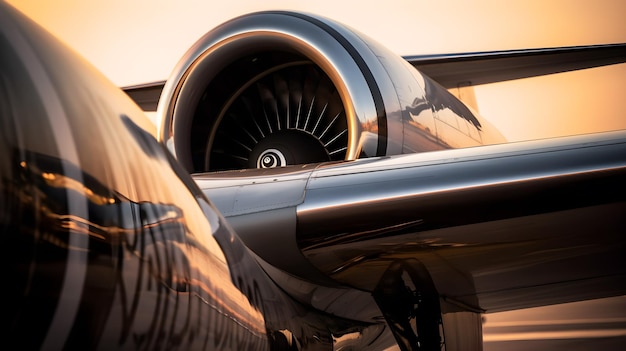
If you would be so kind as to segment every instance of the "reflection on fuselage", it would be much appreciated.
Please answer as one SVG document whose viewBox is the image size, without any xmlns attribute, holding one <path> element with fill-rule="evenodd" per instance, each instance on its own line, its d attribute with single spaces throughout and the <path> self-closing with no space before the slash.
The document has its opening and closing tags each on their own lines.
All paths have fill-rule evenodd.
<svg viewBox="0 0 626 351">
<path fill-rule="evenodd" d="M 0 183 L 0 221 L 6 266 L 5 314 L 9 327 L 2 330 L 3 339 L 24 349 L 219 349 L 228 350 L 311 347 L 331 348 L 334 337 L 340 337 L 348 332 L 360 334 L 368 325 L 339 319 L 294 301 L 269 279 L 256 260 L 165 147 L 156 141 L 154 127 L 125 94 L 47 33 L 5 3 L 0 3 Z"/>
<path fill-rule="evenodd" d="M 18 325 L 36 320 L 41 324 L 52 323 L 57 314 L 69 311 L 54 311 L 68 304 L 78 304 L 76 315 L 66 346 L 92 345 L 105 348 L 126 345 L 141 349 L 184 347 L 203 349 L 260 346 L 267 344 L 264 319 L 258 307 L 252 306 L 246 297 L 230 283 L 230 273 L 220 252 L 213 252 L 194 238 L 178 205 L 131 201 L 73 165 L 45 155 L 22 153 L 28 161 L 22 161 L 12 170 L 24 184 L 5 185 L 6 195 L 19 201 L 20 213 L 25 217 L 19 228 L 11 228 L 22 233 L 18 239 L 31 241 L 33 246 L 31 253 L 10 258 L 21 268 L 15 282 L 30 276 L 29 281 L 13 286 L 17 291 L 24 290 L 28 303 L 20 307 Z M 46 345 L 64 345 L 63 335 L 37 334 L 33 332 L 27 344 L 34 346 L 45 340 Z M 67 295 L 63 287 L 69 284 L 84 291 L 73 294 L 81 301 L 61 302 Z M 85 265 L 82 276 L 68 276 L 72 265 Z M 73 235 L 85 238 L 81 247 L 73 246 Z M 70 260 L 74 251 L 83 252 L 78 260 Z M 83 217 L 69 210 L 81 206 Z M 51 300 L 42 305 L 40 294 L 44 294 Z M 81 175 L 79 180 L 68 175 Z M 11 247 L 20 248 L 19 242 Z"/>
</svg>

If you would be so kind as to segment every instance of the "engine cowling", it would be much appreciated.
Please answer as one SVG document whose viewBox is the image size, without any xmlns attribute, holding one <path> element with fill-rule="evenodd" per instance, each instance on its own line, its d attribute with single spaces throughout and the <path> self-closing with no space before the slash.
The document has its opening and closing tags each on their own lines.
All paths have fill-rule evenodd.
<svg viewBox="0 0 626 351">
<path fill-rule="evenodd" d="M 193 45 L 178 63 L 163 89 L 157 111 L 161 138 L 189 172 L 275 167 L 289 165 L 361 158 L 484 144 L 501 141 L 502 137 L 483 120 L 443 88 L 419 72 L 402 58 L 364 35 L 329 19 L 309 14 L 279 11 L 253 13 L 235 18 L 213 29 Z"/>
</svg>

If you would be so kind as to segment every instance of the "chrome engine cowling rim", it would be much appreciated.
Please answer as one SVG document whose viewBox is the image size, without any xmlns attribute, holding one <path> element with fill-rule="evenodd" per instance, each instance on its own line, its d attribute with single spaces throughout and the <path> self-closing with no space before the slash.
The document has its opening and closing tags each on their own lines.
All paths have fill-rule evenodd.
<svg viewBox="0 0 626 351">
<path fill-rule="evenodd" d="M 387 111 L 401 111 L 393 85 L 379 59 L 369 46 L 348 28 L 320 17 L 297 13 L 281 12 L 261 12 L 242 16 L 225 23 L 206 34 L 183 57 L 168 80 L 162 93 L 157 112 L 159 123 L 159 136 L 188 170 L 194 171 L 193 162 L 185 144 L 191 130 L 190 116 L 200 100 L 207 84 L 225 67 L 235 59 L 273 50 L 298 56 L 315 64 L 327 75 L 335 86 L 344 105 L 348 134 L 346 160 L 357 159 L 365 151 L 366 156 L 386 155 L 388 139 Z"/>
</svg>

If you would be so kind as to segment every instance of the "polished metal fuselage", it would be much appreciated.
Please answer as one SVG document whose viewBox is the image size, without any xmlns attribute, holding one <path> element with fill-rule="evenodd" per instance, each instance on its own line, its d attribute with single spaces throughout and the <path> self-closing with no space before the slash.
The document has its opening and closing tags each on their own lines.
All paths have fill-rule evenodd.
<svg viewBox="0 0 626 351">
<path fill-rule="evenodd" d="M 357 335 L 368 326 L 337 318 L 296 302 L 269 278 L 227 223 L 165 147 L 156 140 L 154 126 L 138 107 L 119 89 L 51 35 L 3 1 L 0 5 L 0 196 L 0 230 L 2 234 L 4 273 L 2 338 L 9 345 L 25 349 L 186 350 L 265 350 L 290 345 L 295 349 L 332 350 L 335 339 L 347 333 Z M 393 337 L 383 341 L 379 349 L 393 345 Z"/>
</svg>

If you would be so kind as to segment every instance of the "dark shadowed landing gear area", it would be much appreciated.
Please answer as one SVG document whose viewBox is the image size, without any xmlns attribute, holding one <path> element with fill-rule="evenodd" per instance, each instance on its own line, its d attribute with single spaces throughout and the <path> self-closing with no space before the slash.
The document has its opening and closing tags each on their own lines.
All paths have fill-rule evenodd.
<svg viewBox="0 0 626 351">
<path fill-rule="evenodd" d="M 421 263 L 413 258 L 408 260 L 399 260 L 390 264 L 373 293 L 375 299 L 393 332 L 397 342 L 402 350 L 438 350 L 443 346 L 441 313 L 439 302 L 439 298 L 429 273 Z"/>
</svg>

